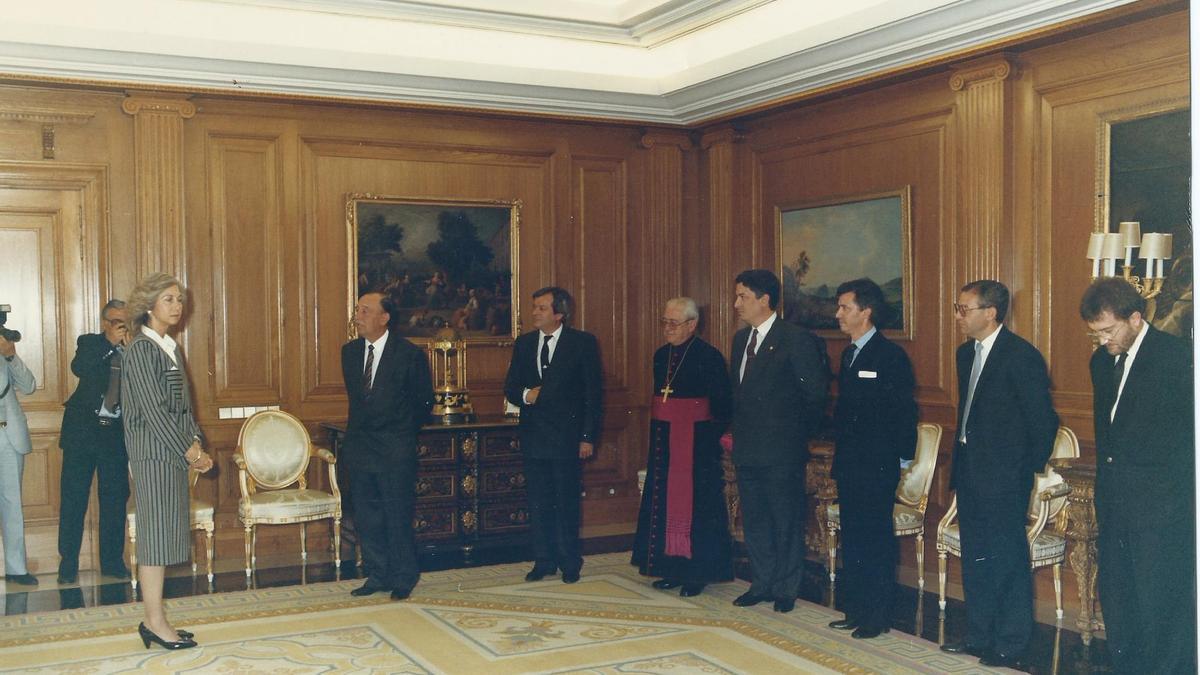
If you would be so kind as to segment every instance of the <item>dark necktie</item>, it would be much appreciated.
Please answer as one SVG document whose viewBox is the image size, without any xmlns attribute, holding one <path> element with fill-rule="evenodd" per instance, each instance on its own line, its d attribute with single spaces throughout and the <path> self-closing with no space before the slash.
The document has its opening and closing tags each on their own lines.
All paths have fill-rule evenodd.
<svg viewBox="0 0 1200 675">
<path fill-rule="evenodd" d="M 841 362 L 841 369 L 838 373 L 847 372 L 852 365 L 857 351 L 857 345 L 852 342 L 843 351 Z"/>
<path fill-rule="evenodd" d="M 1125 362 L 1128 355 L 1127 352 L 1123 352 L 1117 356 L 1114 366 L 1113 377 L 1114 392 L 1119 392 L 1121 383 L 1125 370 Z"/>
<path fill-rule="evenodd" d="M 373 386 L 374 345 L 368 345 L 368 351 L 363 375 L 364 389 L 364 393 L 368 395 L 372 392 Z"/>
<path fill-rule="evenodd" d="M 544 377 L 544 372 L 550 364 L 550 349 L 549 345 L 553 335 L 543 335 L 543 342 L 540 353 L 540 366 L 539 375 Z"/>
<path fill-rule="evenodd" d="M 107 412 L 115 415 L 119 413 L 120 395 L 120 384 L 123 355 L 122 347 L 118 346 L 114 348 L 110 358 L 110 374 L 108 386 L 103 399 L 103 407 Z"/>
<path fill-rule="evenodd" d="M 757 328 L 753 328 L 747 346 L 743 362 L 740 378 L 743 380 L 750 368 L 752 362 L 756 355 L 758 333 Z"/>
</svg>

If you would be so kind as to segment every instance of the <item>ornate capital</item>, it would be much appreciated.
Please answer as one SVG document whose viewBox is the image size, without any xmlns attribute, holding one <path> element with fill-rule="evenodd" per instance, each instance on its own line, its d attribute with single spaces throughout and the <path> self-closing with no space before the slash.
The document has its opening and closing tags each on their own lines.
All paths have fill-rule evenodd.
<svg viewBox="0 0 1200 675">
<path fill-rule="evenodd" d="M 723 125 L 706 131 L 701 137 L 700 142 L 701 149 L 707 150 L 713 146 L 724 143 L 729 144 L 739 143 L 744 139 L 744 135 L 737 129 L 731 125 Z"/>
<path fill-rule="evenodd" d="M 126 114 L 135 115 L 143 112 L 166 113 L 174 113 L 185 119 L 193 117 L 196 111 L 195 105 L 183 97 L 147 94 L 136 92 L 129 92 L 127 98 L 122 101 L 122 109 Z"/>
<path fill-rule="evenodd" d="M 1017 70 L 1013 61 L 1006 57 L 993 58 L 987 60 L 970 62 L 956 69 L 950 80 L 950 86 L 952 90 L 957 91 L 979 84 L 1003 81 L 1015 75 Z"/>
<path fill-rule="evenodd" d="M 652 149 L 658 146 L 677 147 L 679 150 L 684 151 L 691 149 L 693 144 L 690 136 L 687 132 L 656 129 L 645 131 L 640 140 L 641 147 L 648 149 Z"/>
</svg>

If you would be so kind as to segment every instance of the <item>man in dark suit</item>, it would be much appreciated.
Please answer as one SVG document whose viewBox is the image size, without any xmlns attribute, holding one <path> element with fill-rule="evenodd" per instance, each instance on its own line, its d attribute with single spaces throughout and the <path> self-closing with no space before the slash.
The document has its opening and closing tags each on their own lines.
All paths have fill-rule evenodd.
<svg viewBox="0 0 1200 675">
<path fill-rule="evenodd" d="M 417 436 L 434 403 L 429 363 L 423 352 L 402 336 L 389 334 L 399 317 L 393 298 L 380 292 L 365 292 L 358 300 L 354 322 L 360 337 L 345 344 L 342 349 L 342 369 L 349 402 L 349 417 L 339 460 L 349 473 L 353 501 L 355 529 L 359 536 L 368 579 L 350 594 L 360 596 L 390 590 L 393 600 L 407 599 L 420 577 L 412 527 L 417 469 Z"/>
<path fill-rule="evenodd" d="M 1094 396 L 1094 417 L 1097 451 L 1095 505 L 1099 529 L 1098 550 L 1100 599 L 1103 607 L 1108 649 L 1117 673 L 1196 673 L 1195 503 L 1194 476 L 1195 429 L 1192 349 L 1186 341 L 1153 328 L 1145 317 L 1146 300 L 1124 279 L 1112 278 L 1095 281 L 1083 295 L 1080 312 L 1093 336 L 1103 348 L 1093 352 L 1090 365 Z"/>
<path fill-rule="evenodd" d="M 773 599 L 775 612 L 791 612 L 799 590 L 805 551 L 805 469 L 808 456 L 808 442 L 817 429 L 826 403 L 828 375 L 823 342 L 798 326 L 781 320 L 775 312 L 781 289 L 779 280 L 770 270 L 747 270 L 737 276 L 735 310 L 747 325 L 734 335 L 731 359 L 731 378 L 734 383 L 734 410 L 731 427 L 732 457 L 736 469 L 746 543 L 752 567 L 753 580 L 750 589 L 733 602 L 742 607 Z"/>
<path fill-rule="evenodd" d="M 1036 348 L 1001 325 L 1009 305 L 1009 290 L 999 282 L 981 279 L 964 285 L 954 306 L 960 331 L 969 339 L 957 351 L 959 396 L 958 419 L 950 487 L 956 490 L 961 536 L 964 593 L 968 617 L 966 640 L 941 646 L 944 651 L 977 655 L 986 667 L 1014 667 L 1023 662 L 1033 626 L 1032 575 L 1025 528 L 1034 475 L 1042 470 L 1051 453 L 1059 422 L 1050 397 L 1046 363 Z"/>
<path fill-rule="evenodd" d="M 839 328 L 852 340 L 842 354 L 834 419 L 836 450 L 831 473 L 837 482 L 842 540 L 845 619 L 829 623 L 835 629 L 852 630 L 855 638 L 873 638 L 890 628 L 898 550 L 894 533 L 893 510 L 902 459 L 913 459 L 916 443 L 917 406 L 914 397 L 915 380 L 911 362 L 906 352 L 876 329 L 876 321 L 887 309 L 881 288 L 865 277 L 844 283 L 837 288 Z"/>
<path fill-rule="evenodd" d="M 579 542 L 581 461 L 592 457 L 601 422 L 601 365 L 597 341 L 593 335 L 569 327 L 573 301 L 567 291 L 557 287 L 546 287 L 534 292 L 531 313 L 535 330 L 520 336 L 515 343 L 504 387 L 507 401 L 520 408 L 519 432 L 531 518 L 534 567 L 526 576 L 526 581 L 537 581 L 561 569 L 563 583 L 578 582 L 582 561 Z"/>
<path fill-rule="evenodd" d="M 124 563 L 124 526 L 129 495 L 128 461 L 124 441 L 120 404 L 120 378 L 123 355 L 129 339 L 123 300 L 111 300 L 102 311 L 102 333 L 81 335 L 77 340 L 77 350 L 71 364 L 72 371 L 79 379 L 78 387 L 66 403 L 60 437 L 63 459 L 60 483 L 61 503 L 58 542 L 60 561 L 57 580 L 61 585 L 77 582 L 83 527 L 93 475 L 98 475 L 100 569 L 104 575 L 126 580 L 131 576 Z"/>
</svg>

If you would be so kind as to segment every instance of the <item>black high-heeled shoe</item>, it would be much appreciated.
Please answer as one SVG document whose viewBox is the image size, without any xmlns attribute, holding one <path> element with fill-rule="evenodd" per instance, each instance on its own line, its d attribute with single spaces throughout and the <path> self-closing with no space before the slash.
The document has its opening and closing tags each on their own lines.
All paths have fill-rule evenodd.
<svg viewBox="0 0 1200 675">
<path fill-rule="evenodd" d="M 193 640 L 189 639 L 181 639 L 177 641 L 168 641 L 164 640 L 144 625 L 144 623 L 140 623 L 138 629 L 139 634 L 144 644 L 145 648 L 149 649 L 151 643 L 155 643 L 167 650 L 176 650 L 196 647 L 197 643 Z"/>
</svg>

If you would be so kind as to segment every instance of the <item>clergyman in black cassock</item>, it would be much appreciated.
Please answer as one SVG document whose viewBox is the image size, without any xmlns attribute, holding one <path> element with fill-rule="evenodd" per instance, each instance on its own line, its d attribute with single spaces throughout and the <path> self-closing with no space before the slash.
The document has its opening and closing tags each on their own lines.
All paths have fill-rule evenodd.
<svg viewBox="0 0 1200 675">
<path fill-rule="evenodd" d="M 662 321 L 668 343 L 655 352 L 653 402 L 646 476 L 632 558 L 642 574 L 662 578 L 654 584 L 662 590 L 682 586 L 681 595 L 694 596 L 708 583 L 732 580 L 732 550 L 725 499 L 720 438 L 726 428 L 732 408 L 732 392 L 724 359 L 718 350 L 693 334 L 698 317 L 694 302 L 685 297 L 669 301 Z"/>
</svg>

